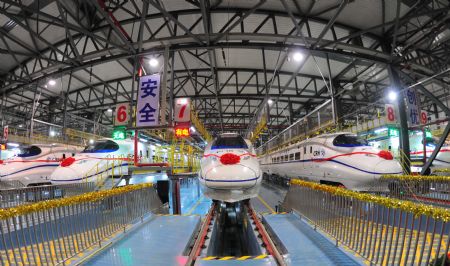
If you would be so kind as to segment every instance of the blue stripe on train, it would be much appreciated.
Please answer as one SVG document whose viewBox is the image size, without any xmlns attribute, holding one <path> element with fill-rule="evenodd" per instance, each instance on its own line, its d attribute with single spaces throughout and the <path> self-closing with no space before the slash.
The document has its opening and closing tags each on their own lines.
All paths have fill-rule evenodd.
<svg viewBox="0 0 450 266">
<path fill-rule="evenodd" d="M 16 174 L 22 172 L 37 168 L 48 167 L 56 167 L 60 165 L 58 164 L 49 164 L 45 165 L 39 165 L 27 168 L 17 171 L 13 173 L 2 175 L 0 175 L 0 177 L 5 177 Z"/>
<path fill-rule="evenodd" d="M 258 180 L 260 178 L 258 175 L 258 177 L 250 179 L 242 180 L 219 180 L 205 179 L 205 181 L 212 182 L 246 182 Z"/>
<path fill-rule="evenodd" d="M 375 174 L 379 175 L 386 174 L 401 174 L 402 172 L 384 173 L 373 172 L 361 169 L 356 167 L 339 161 L 332 159 L 331 160 L 327 160 L 327 162 L 334 162 L 348 167 L 359 171 L 371 174 Z M 308 159 L 306 160 L 299 160 L 286 162 L 276 163 L 271 163 L 274 164 L 292 163 L 303 162 L 311 162 L 317 160 L 321 160 L 319 159 L 314 159 L 316 160 Z M 263 165 L 272 165 L 270 164 L 260 164 Z"/>
</svg>

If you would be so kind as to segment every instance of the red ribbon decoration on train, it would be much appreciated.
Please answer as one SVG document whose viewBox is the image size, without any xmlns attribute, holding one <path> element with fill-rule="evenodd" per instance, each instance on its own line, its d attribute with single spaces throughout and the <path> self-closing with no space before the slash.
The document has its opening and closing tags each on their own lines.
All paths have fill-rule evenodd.
<svg viewBox="0 0 450 266">
<path fill-rule="evenodd" d="M 237 155 L 232 153 L 226 153 L 220 156 L 220 162 L 225 165 L 227 165 L 236 164 L 240 162 L 240 156 Z"/>
</svg>

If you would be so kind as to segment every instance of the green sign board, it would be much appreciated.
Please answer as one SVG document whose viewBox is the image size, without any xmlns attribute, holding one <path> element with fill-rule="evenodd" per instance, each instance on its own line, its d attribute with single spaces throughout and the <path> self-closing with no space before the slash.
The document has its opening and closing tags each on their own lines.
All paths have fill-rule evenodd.
<svg viewBox="0 0 450 266">
<path fill-rule="evenodd" d="M 112 138 L 115 140 L 122 140 L 126 139 L 126 134 L 127 136 L 125 128 L 121 127 L 119 128 L 115 128 L 112 134 Z"/>
</svg>

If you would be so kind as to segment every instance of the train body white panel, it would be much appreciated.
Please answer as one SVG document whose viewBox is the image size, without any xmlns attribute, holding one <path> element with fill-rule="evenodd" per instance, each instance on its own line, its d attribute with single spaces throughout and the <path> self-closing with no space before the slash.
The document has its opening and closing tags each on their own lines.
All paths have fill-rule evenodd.
<svg viewBox="0 0 450 266">
<path fill-rule="evenodd" d="M 51 182 L 55 184 L 86 182 L 102 182 L 106 178 L 110 176 L 115 176 L 128 175 L 128 166 L 132 157 L 134 154 L 134 139 L 122 140 L 102 139 L 89 146 L 82 152 L 70 159 L 73 162 L 68 161 L 67 164 L 63 163 L 55 170 L 51 176 Z M 150 150 L 151 146 L 138 142 L 138 156 L 143 157 L 143 154 L 151 154 Z"/>
<path fill-rule="evenodd" d="M 29 185 L 46 184 L 50 183 L 50 177 L 53 172 L 59 165 L 63 159 L 71 156 L 81 150 L 81 148 L 57 144 L 35 144 L 22 148 L 18 155 L 3 161 L 0 165 L 0 181 L 19 181 L 25 185 Z"/>
<path fill-rule="evenodd" d="M 228 202 L 234 202 L 256 197 L 262 180 L 262 173 L 257 159 L 249 141 L 245 140 L 237 134 L 223 134 L 206 146 L 204 155 L 201 161 L 201 169 L 199 173 L 199 179 L 204 191 L 205 195 L 212 199 Z"/>
<path fill-rule="evenodd" d="M 262 171 L 266 174 L 272 174 L 294 178 L 301 178 L 323 183 L 329 183 L 342 185 L 350 189 L 360 191 L 365 191 L 370 189 L 371 184 L 383 174 L 400 174 L 402 169 L 399 163 L 393 159 L 390 153 L 373 148 L 360 141 L 356 136 L 349 133 L 337 133 L 324 135 L 309 139 L 290 146 L 282 150 L 260 157 Z"/>
</svg>

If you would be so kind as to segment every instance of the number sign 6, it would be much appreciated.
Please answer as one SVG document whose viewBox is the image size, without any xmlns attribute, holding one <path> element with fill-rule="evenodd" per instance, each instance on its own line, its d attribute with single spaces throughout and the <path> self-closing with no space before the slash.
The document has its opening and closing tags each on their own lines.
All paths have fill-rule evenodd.
<svg viewBox="0 0 450 266">
<path fill-rule="evenodd" d="M 121 125 L 127 125 L 129 120 L 129 104 L 125 103 L 121 103 L 123 104 L 117 104 L 116 107 L 115 124 L 116 126 Z"/>
</svg>

